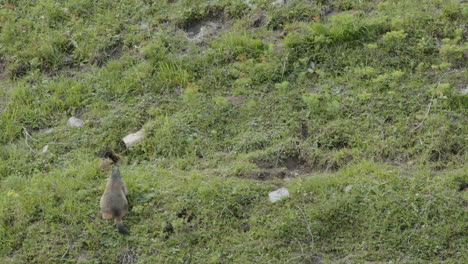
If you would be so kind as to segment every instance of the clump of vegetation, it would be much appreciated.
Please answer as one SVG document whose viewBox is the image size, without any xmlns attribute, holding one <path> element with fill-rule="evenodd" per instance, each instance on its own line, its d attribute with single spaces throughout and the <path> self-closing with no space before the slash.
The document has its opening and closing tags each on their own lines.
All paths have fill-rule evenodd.
<svg viewBox="0 0 468 264">
<path fill-rule="evenodd" d="M 95 1 L 91 0 L 39 1 L 12 0 L 1 4 L 0 13 L 0 186 L 0 263 L 118 262 L 123 263 L 352 263 L 371 262 L 420 263 L 458 263 L 468 259 L 467 157 L 466 27 L 468 5 L 460 1 L 310 1 L 228 0 L 214 1 Z M 103 152 L 109 149 L 123 157 L 122 176 L 128 186 L 130 210 L 126 220 L 131 235 L 120 236 L 109 222 L 100 219 L 98 201 L 110 173 L 99 170 Z M 269 192 L 285 186 L 292 196 L 272 204 L 267 200 Z M 127 149 L 122 141 L 124 135 L 144 130 L 144 139 Z M 85 121 L 81 129 L 66 125 L 72 115 Z M 214 31 L 195 40 L 188 35 L 193 28 L 201 32 L 209 29 Z"/>
</svg>

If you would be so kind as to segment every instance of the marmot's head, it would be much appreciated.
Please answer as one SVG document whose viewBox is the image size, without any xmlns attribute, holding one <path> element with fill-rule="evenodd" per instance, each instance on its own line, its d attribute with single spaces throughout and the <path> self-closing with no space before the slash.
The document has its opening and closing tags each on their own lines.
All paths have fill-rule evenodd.
<svg viewBox="0 0 468 264">
<path fill-rule="evenodd" d="M 111 175 L 111 179 L 121 179 L 120 172 L 118 168 L 114 168 Z"/>
</svg>

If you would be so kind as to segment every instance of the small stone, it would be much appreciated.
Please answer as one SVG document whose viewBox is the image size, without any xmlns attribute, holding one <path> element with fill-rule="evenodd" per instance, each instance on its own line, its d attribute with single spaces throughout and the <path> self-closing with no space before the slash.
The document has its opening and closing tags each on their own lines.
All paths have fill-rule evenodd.
<svg viewBox="0 0 468 264">
<path fill-rule="evenodd" d="M 460 90 L 460 92 L 463 96 L 464 95 L 468 94 L 468 86 L 464 88 L 465 89 Z"/>
<path fill-rule="evenodd" d="M 42 153 L 46 153 L 48 150 L 48 145 L 45 145 L 42 150 Z"/>
<path fill-rule="evenodd" d="M 279 200 L 289 196 L 290 195 L 288 190 L 287 189 L 283 187 L 275 191 L 269 193 L 269 198 L 272 203 L 273 203 Z"/>
<path fill-rule="evenodd" d="M 345 193 L 349 193 L 353 187 L 353 185 L 349 185 L 345 187 L 344 190 Z"/>
<path fill-rule="evenodd" d="M 47 135 L 51 134 L 55 131 L 54 128 L 50 128 L 48 129 L 40 130 L 39 133 L 41 133 L 45 135 Z"/>
<path fill-rule="evenodd" d="M 70 126 L 77 127 L 79 128 L 83 126 L 84 125 L 84 121 L 82 121 L 82 120 L 75 117 L 72 117 L 68 119 L 67 124 Z"/>
<path fill-rule="evenodd" d="M 286 4 L 286 0 L 276 0 L 271 4 L 276 5 L 282 5 Z"/>
<path fill-rule="evenodd" d="M 133 145 L 139 141 L 141 141 L 144 137 L 144 130 L 142 129 L 135 133 L 132 133 L 128 135 L 123 138 L 123 142 L 124 142 L 127 148 L 129 148 Z"/>
</svg>

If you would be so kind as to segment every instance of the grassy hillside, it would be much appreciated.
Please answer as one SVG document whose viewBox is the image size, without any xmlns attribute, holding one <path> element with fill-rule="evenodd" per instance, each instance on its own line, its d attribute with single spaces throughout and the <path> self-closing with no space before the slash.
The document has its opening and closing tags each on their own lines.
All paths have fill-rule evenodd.
<svg viewBox="0 0 468 264">
<path fill-rule="evenodd" d="M 468 153 L 468 104 L 467 39 L 468 3 L 454 0 L 316 0 L 269 1 L 265 0 L 177 0 L 156 1 L 73 0 L 54 1 L 0 0 L 0 263 L 468 263 Z M 124 218 L 131 235 L 121 236 L 111 222 L 100 219 L 99 200 L 111 171 L 99 169 L 100 162 L 112 152 L 124 158 L 120 169 L 129 189 L 130 214 Z M 127 149 L 121 138 L 143 128 L 145 138 Z M 267 193 L 286 186 L 291 196 L 272 204 Z M 66 125 L 72 115 L 85 121 L 81 128 Z"/>
</svg>

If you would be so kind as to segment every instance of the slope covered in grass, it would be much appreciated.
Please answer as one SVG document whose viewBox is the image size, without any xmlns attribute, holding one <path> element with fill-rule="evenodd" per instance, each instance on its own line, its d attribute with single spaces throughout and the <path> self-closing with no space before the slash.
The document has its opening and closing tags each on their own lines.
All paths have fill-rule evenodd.
<svg viewBox="0 0 468 264">
<path fill-rule="evenodd" d="M 41 1 L 11 0 L 0 4 L 0 263 L 368 263 L 463 263 L 467 261 L 468 227 L 467 108 L 467 4 L 460 1 L 427 0 L 389 1 L 346 0 L 328 1 L 291 0 L 286 2 L 261 0 L 176 1 L 90 0 Z M 123 219 L 131 233 L 122 237 L 110 223 L 99 218 L 99 199 L 110 172 L 97 168 L 104 153 L 111 151 L 124 157 L 120 169 L 129 189 L 130 214 Z M 288 188 L 292 196 L 273 204 L 268 201 L 268 193 L 280 187 Z M 124 146 L 122 138 L 143 128 L 145 138 L 129 149 Z M 66 126 L 71 115 L 85 120 L 82 128 Z"/>
</svg>

